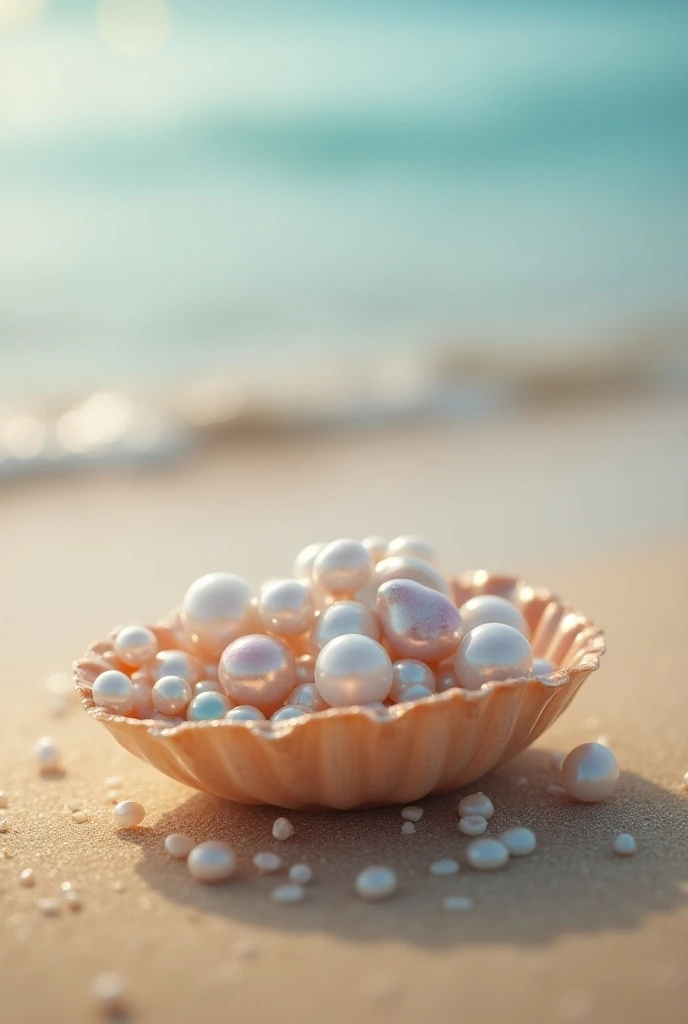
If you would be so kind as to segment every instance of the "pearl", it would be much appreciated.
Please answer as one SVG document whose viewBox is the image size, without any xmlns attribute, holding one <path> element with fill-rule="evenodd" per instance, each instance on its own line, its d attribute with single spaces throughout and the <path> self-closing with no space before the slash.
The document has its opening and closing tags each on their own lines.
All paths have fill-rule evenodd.
<svg viewBox="0 0 688 1024">
<path fill-rule="evenodd" d="M 371 536 L 366 538 L 361 542 L 369 553 L 372 559 L 373 565 L 385 558 L 387 553 L 388 542 L 386 538 L 379 536 Z"/>
<path fill-rule="evenodd" d="M 42 898 L 37 900 L 37 905 L 40 911 L 46 916 L 52 917 L 57 916 L 60 912 L 60 906 L 57 900 L 53 898 Z"/>
<path fill-rule="evenodd" d="M 440 877 L 445 877 L 455 874 L 460 870 L 460 866 L 458 862 L 452 859 L 446 858 L 448 859 L 442 859 L 431 864 L 429 870 L 431 874 Z"/>
<path fill-rule="evenodd" d="M 442 901 L 442 909 L 449 912 L 462 912 L 470 910 L 474 906 L 474 902 L 470 897 L 452 894 L 445 897 Z"/>
<path fill-rule="evenodd" d="M 61 757 L 59 749 L 55 740 L 50 737 L 45 736 L 37 740 L 33 748 L 33 752 L 41 773 L 51 773 L 59 770 L 61 765 Z"/>
<path fill-rule="evenodd" d="M 635 839 L 631 834 L 623 833 L 617 835 L 614 840 L 613 849 L 616 854 L 622 856 L 631 856 L 635 854 L 637 848 Z"/>
<path fill-rule="evenodd" d="M 385 866 L 371 866 L 361 871 L 357 876 L 355 882 L 355 888 L 359 897 L 366 900 L 383 900 L 394 894 L 398 886 L 397 874 L 390 868 Z"/>
<path fill-rule="evenodd" d="M 236 723 L 240 722 L 265 721 L 265 715 L 258 709 L 252 706 L 246 705 L 239 705 L 228 711 L 225 717 L 228 720 Z"/>
<path fill-rule="evenodd" d="M 546 791 L 548 795 L 559 797 L 563 796 L 566 792 L 564 788 L 559 785 L 553 784 L 547 786 Z"/>
<path fill-rule="evenodd" d="M 153 683 L 166 676 L 176 676 L 183 679 L 192 686 L 202 679 L 204 674 L 204 667 L 197 658 L 185 651 L 174 649 L 158 652 L 150 668 L 150 677 Z"/>
<path fill-rule="evenodd" d="M 528 641 L 521 632 L 508 625 L 491 623 L 478 626 L 464 637 L 456 654 L 455 663 L 455 671 L 460 687 L 470 690 L 477 690 L 485 683 L 499 680 L 524 678 L 530 676 L 532 671 L 532 652 Z"/>
<path fill-rule="evenodd" d="M 532 673 L 535 678 L 545 677 L 550 675 L 557 670 L 554 663 L 544 658 L 535 658 L 533 661 L 533 666 Z"/>
<path fill-rule="evenodd" d="M 435 692 L 442 693 L 459 686 L 456 676 L 454 665 L 454 658 L 440 664 L 435 670 Z"/>
<path fill-rule="evenodd" d="M 419 536 L 411 535 L 404 535 L 393 539 L 388 546 L 387 555 L 391 557 L 412 557 L 435 565 L 437 561 L 437 554 L 433 546 L 425 539 Z"/>
<path fill-rule="evenodd" d="M 24 868 L 19 875 L 19 882 L 22 887 L 34 887 L 36 880 L 35 873 L 32 868 Z"/>
<path fill-rule="evenodd" d="M 299 902 L 305 898 L 305 891 L 301 885 L 297 884 L 282 884 L 274 889 L 271 896 L 274 901 L 281 904 L 287 904 Z"/>
<path fill-rule="evenodd" d="M 297 688 L 302 685 L 314 685 L 315 658 L 308 654 L 300 656 L 296 660 L 296 676 Z"/>
<path fill-rule="evenodd" d="M 205 678 L 193 685 L 193 691 L 195 697 L 202 693 L 211 692 L 224 694 L 224 690 L 219 680 Z"/>
<path fill-rule="evenodd" d="M 93 683 L 92 694 L 94 703 L 116 714 L 126 715 L 132 707 L 134 699 L 134 691 L 132 683 L 128 676 L 122 672 L 115 670 L 109 670 L 100 674 Z"/>
<path fill-rule="evenodd" d="M 310 644 L 313 655 L 317 656 L 324 646 L 336 637 L 353 634 L 364 635 L 379 642 L 382 635 L 380 624 L 375 611 L 359 600 L 336 601 L 317 616 L 310 638 Z"/>
<path fill-rule="evenodd" d="M 132 625 L 123 628 L 117 635 L 114 642 L 114 648 L 118 658 L 127 665 L 135 668 L 139 668 L 152 660 L 158 651 L 158 642 L 152 631 L 144 626 Z"/>
<path fill-rule="evenodd" d="M 413 822 L 409 821 L 405 821 L 401 827 L 401 835 L 409 835 L 414 834 L 416 830 Z"/>
<path fill-rule="evenodd" d="M 294 827 L 290 820 L 285 817 L 279 817 L 274 822 L 272 828 L 272 834 L 274 838 L 280 841 L 284 841 L 290 838 L 294 833 Z"/>
<path fill-rule="evenodd" d="M 233 875 L 236 869 L 236 856 L 233 850 L 225 843 L 220 841 L 206 841 L 194 847 L 189 854 L 187 860 L 187 865 L 189 872 L 194 879 L 201 882 L 211 884 L 225 881 Z"/>
<path fill-rule="evenodd" d="M 192 698 L 187 709 L 187 719 L 191 721 L 203 721 L 223 719 L 232 706 L 228 698 L 223 694 L 207 691 Z"/>
<path fill-rule="evenodd" d="M 550 756 L 549 765 L 550 770 L 555 777 L 560 777 L 561 767 L 566 756 L 566 753 L 555 753 Z"/>
<path fill-rule="evenodd" d="M 222 655 L 219 665 L 220 680 L 230 698 L 241 704 L 250 704 L 262 710 L 271 710 L 280 705 L 295 686 L 296 678 L 296 666 L 294 657 L 286 646 L 276 638 L 255 634 L 241 637 L 229 645 Z"/>
<path fill-rule="evenodd" d="M 356 635 L 339 636 L 330 641 L 318 655 L 315 672 L 317 688 L 324 700 L 332 707 L 340 707 L 385 700 L 388 696 L 393 680 L 392 662 L 384 648 L 374 640 L 366 636 Z"/>
<path fill-rule="evenodd" d="M 104 973 L 95 977 L 91 984 L 91 991 L 93 999 L 99 1004 L 103 1012 L 113 1017 L 117 1015 L 124 1016 L 126 1011 L 125 992 L 124 984 L 120 976 L 114 973 Z"/>
<path fill-rule="evenodd" d="M 291 881 L 300 885 L 305 885 L 312 881 L 313 877 L 313 872 L 309 865 L 302 863 L 297 863 L 290 868 L 288 874 Z"/>
<path fill-rule="evenodd" d="M 434 693 L 436 683 L 435 676 L 430 667 L 420 660 L 408 659 L 402 659 L 393 663 L 393 681 L 389 696 L 394 702 L 400 702 L 402 691 L 413 686 L 421 686 Z"/>
<path fill-rule="evenodd" d="M 611 796 L 615 790 L 619 779 L 619 766 L 613 753 L 607 746 L 597 743 L 585 743 L 573 749 L 564 759 L 561 769 L 562 782 L 567 793 L 576 800 L 583 802 L 594 802 Z"/>
<path fill-rule="evenodd" d="M 497 840 L 484 838 L 476 840 L 469 845 L 466 851 L 466 857 L 470 866 L 477 870 L 496 870 L 501 868 L 508 862 L 509 856 L 508 848 L 501 842 Z"/>
<path fill-rule="evenodd" d="M 9 798 L 8 794 L 4 791 L 0 790 L 0 809 L 7 809 L 9 806 Z"/>
<path fill-rule="evenodd" d="M 309 578 L 312 576 L 314 562 L 318 555 L 327 545 L 324 541 L 307 545 L 301 550 L 297 556 L 293 568 L 293 576 L 298 579 Z"/>
<path fill-rule="evenodd" d="M 125 800 L 119 802 L 113 809 L 112 813 L 115 824 L 118 828 L 128 828 L 137 826 L 141 824 L 145 817 L 145 809 L 142 804 L 131 800 Z"/>
<path fill-rule="evenodd" d="M 527 639 L 530 635 L 530 630 L 520 610 L 511 602 L 497 595 L 484 594 L 472 598 L 465 602 L 459 609 L 463 624 L 464 631 L 467 633 L 481 625 L 492 623 L 498 623 L 510 626 L 523 634 Z"/>
<path fill-rule="evenodd" d="M 479 815 L 468 815 L 460 818 L 458 827 L 461 832 L 469 836 L 481 836 L 487 829 L 488 824 L 485 818 Z"/>
<path fill-rule="evenodd" d="M 532 854 L 536 848 L 537 842 L 535 834 L 529 829 L 521 826 L 515 826 L 504 831 L 499 837 L 499 841 L 503 843 L 507 848 L 511 856 L 516 857 L 523 857 Z"/>
<path fill-rule="evenodd" d="M 186 860 L 196 842 L 189 836 L 182 833 L 174 833 L 167 836 L 164 841 L 165 850 L 173 859 Z"/>
<path fill-rule="evenodd" d="M 83 811 L 76 811 L 72 813 L 72 819 L 76 824 L 86 823 L 89 819 L 87 812 Z"/>
<path fill-rule="evenodd" d="M 391 649 L 397 657 L 418 659 L 431 662 L 444 660 L 455 652 L 461 639 L 461 618 L 457 609 L 450 599 L 430 588 L 409 580 L 400 579 L 386 582 L 379 587 L 377 597 L 377 610 L 384 636 Z"/>
<path fill-rule="evenodd" d="M 314 682 L 297 686 L 288 696 L 284 705 L 293 706 L 298 706 L 313 712 L 327 710 L 328 706 L 321 696 Z"/>
<path fill-rule="evenodd" d="M 262 590 L 258 606 L 259 617 L 267 631 L 278 636 L 297 636 L 312 628 L 315 616 L 315 604 L 310 586 L 302 580 L 292 579 L 273 582 Z"/>
<path fill-rule="evenodd" d="M 256 853 L 253 858 L 253 863 L 257 870 L 263 873 L 273 873 L 279 871 L 282 865 L 282 859 L 276 854 L 268 851 Z"/>
<path fill-rule="evenodd" d="M 432 696 L 433 691 L 424 686 L 418 685 L 411 685 L 402 690 L 398 703 L 414 702 Z"/>
<path fill-rule="evenodd" d="M 400 814 L 403 819 L 413 822 L 419 821 L 423 815 L 423 808 L 412 805 L 402 808 Z"/>
<path fill-rule="evenodd" d="M 161 678 L 153 685 L 152 696 L 153 703 L 158 711 L 167 716 L 176 716 L 185 711 L 192 697 L 192 690 L 190 685 L 181 677 L 170 675 Z"/>
<path fill-rule="evenodd" d="M 460 817 L 465 817 L 475 815 L 479 815 L 487 820 L 491 818 L 494 813 L 494 807 L 491 799 L 481 792 L 478 792 L 465 797 L 459 802 L 458 809 L 458 813 Z"/>
<path fill-rule="evenodd" d="M 341 539 L 328 544 L 319 552 L 313 564 L 313 576 L 317 584 L 328 592 L 338 596 L 350 596 L 363 587 L 370 581 L 373 571 L 373 564 L 370 554 L 361 542 L 349 539 Z"/>
<path fill-rule="evenodd" d="M 240 577 L 231 573 L 211 573 L 195 581 L 185 595 L 180 614 L 182 627 L 187 637 L 209 657 L 218 658 L 229 644 L 245 633 L 252 631 L 255 625 L 255 608 L 253 604 L 253 591 L 249 583 Z"/>
<path fill-rule="evenodd" d="M 140 719 L 146 719 L 151 717 L 155 710 L 152 698 L 152 687 L 148 681 L 144 680 L 132 681 L 133 697 L 131 713 Z"/>
<path fill-rule="evenodd" d="M 407 579 L 447 595 L 448 591 L 447 582 L 439 571 L 423 560 L 407 556 L 392 556 L 384 559 L 376 565 L 372 582 L 376 590 L 384 583 L 398 579 Z"/>
<path fill-rule="evenodd" d="M 311 713 L 308 708 L 301 706 L 285 705 L 274 712 L 270 719 L 271 722 L 276 723 L 282 722 L 304 717 Z"/>
</svg>

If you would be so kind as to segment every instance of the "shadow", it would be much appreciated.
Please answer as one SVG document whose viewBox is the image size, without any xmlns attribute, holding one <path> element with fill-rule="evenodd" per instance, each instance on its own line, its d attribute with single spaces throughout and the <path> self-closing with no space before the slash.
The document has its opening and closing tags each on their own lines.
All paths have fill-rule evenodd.
<svg viewBox="0 0 688 1024">
<path fill-rule="evenodd" d="M 295 835 L 285 843 L 274 840 L 270 831 L 279 809 L 238 805 L 198 793 L 150 827 L 119 833 L 121 841 L 139 844 L 142 857 L 137 869 L 147 883 L 171 901 L 188 906 L 191 920 L 199 915 L 218 915 L 260 928 L 331 932 L 354 942 L 390 939 L 432 948 L 446 948 L 464 942 L 542 944 L 564 934 L 636 928 L 646 915 L 666 912 L 688 902 L 688 820 L 686 800 L 632 773 L 623 773 L 613 801 L 584 805 L 546 791 L 554 783 L 547 750 L 531 750 L 466 790 L 420 802 L 425 812 L 413 836 L 403 836 L 398 806 L 357 812 L 284 812 L 295 826 Z M 458 831 L 456 807 L 460 796 L 479 788 L 490 794 L 496 809 L 487 834 L 496 837 L 502 829 L 518 823 L 534 829 L 539 848 L 529 858 L 512 859 L 503 871 L 478 873 L 465 866 L 465 849 L 470 840 Z M 163 838 L 171 832 L 184 832 L 201 841 L 212 838 L 228 841 L 239 855 L 237 876 L 221 886 L 203 886 L 190 879 L 185 864 L 171 860 L 164 851 Z M 372 906 L 353 896 L 353 880 L 360 869 L 374 863 L 390 864 L 398 873 L 401 888 L 393 899 Z M 308 862 L 316 875 L 302 904 L 286 906 L 271 901 L 271 890 L 286 879 L 287 866 L 300 861 Z M 275 875 L 259 876 L 250 860 L 261 849 L 280 853 L 285 867 Z M 611 845 L 617 832 L 632 832 L 638 843 L 637 855 L 625 859 L 614 854 Z M 427 869 L 434 860 L 450 857 L 462 862 L 459 874 L 446 878 L 431 877 Z M 471 897 L 475 908 L 463 913 L 441 912 L 442 897 L 455 893 Z"/>
</svg>

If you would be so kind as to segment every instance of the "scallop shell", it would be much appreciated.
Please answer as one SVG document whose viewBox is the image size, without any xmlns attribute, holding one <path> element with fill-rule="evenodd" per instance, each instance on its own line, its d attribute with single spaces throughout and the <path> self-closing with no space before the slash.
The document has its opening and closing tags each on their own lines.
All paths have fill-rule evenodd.
<svg viewBox="0 0 688 1024">
<path fill-rule="evenodd" d="M 112 641 L 97 642 L 75 666 L 75 686 L 89 715 L 103 724 L 123 747 L 171 777 L 194 788 L 244 804 L 269 804 L 292 809 L 323 808 L 345 809 L 391 803 L 409 803 L 474 782 L 492 768 L 515 757 L 547 729 L 567 706 L 587 677 L 598 668 L 605 646 L 603 634 L 585 617 L 545 590 L 533 588 L 519 579 L 479 571 L 462 575 L 451 581 L 451 593 L 458 606 L 475 594 L 490 593 L 506 596 L 520 607 L 530 627 L 534 654 L 551 660 L 560 668 L 547 678 L 493 682 L 476 692 L 454 689 L 380 711 L 351 708 L 332 709 L 281 723 L 185 722 L 173 727 L 111 714 L 94 705 L 90 691 L 95 677 L 106 667 L 112 667 Z M 176 645 L 171 625 L 164 623 L 152 627 L 162 648 Z"/>
</svg>

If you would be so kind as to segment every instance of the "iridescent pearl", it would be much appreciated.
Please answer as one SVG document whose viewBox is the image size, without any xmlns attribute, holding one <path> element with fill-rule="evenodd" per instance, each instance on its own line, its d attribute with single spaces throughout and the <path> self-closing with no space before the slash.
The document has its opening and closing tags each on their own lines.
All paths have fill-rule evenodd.
<svg viewBox="0 0 688 1024">
<path fill-rule="evenodd" d="M 529 628 L 520 610 L 511 602 L 502 597 L 496 595 L 484 594 L 472 598 L 465 602 L 459 609 L 462 620 L 464 632 L 469 632 L 479 626 L 490 623 L 500 623 L 516 629 L 528 638 L 530 634 Z"/>
<path fill-rule="evenodd" d="M 125 664 L 135 668 L 139 668 L 153 659 L 158 650 L 158 642 L 152 631 L 144 626 L 132 625 L 123 628 L 117 635 L 114 642 L 114 648 L 118 658 Z"/>
<path fill-rule="evenodd" d="M 296 666 L 294 657 L 286 646 L 277 638 L 255 634 L 241 637 L 229 645 L 222 655 L 219 665 L 220 680 L 230 698 L 240 704 L 250 704 L 262 710 L 273 710 L 281 704 L 294 687 L 296 680 Z"/>
<path fill-rule="evenodd" d="M 184 713 L 192 697 L 192 691 L 190 686 L 183 678 L 171 675 L 162 677 L 154 685 L 152 691 L 152 701 L 158 711 L 167 716 L 175 716 Z"/>
<path fill-rule="evenodd" d="M 406 820 L 413 822 L 417 822 L 423 817 L 423 808 L 414 805 L 410 805 L 403 808 L 400 813 L 401 817 Z"/>
<path fill-rule="evenodd" d="M 458 813 L 460 817 L 479 815 L 486 819 L 490 819 L 494 813 L 494 805 L 488 796 L 481 792 L 478 792 L 465 797 L 458 803 Z"/>
<path fill-rule="evenodd" d="M 195 696 L 208 692 L 223 693 L 225 692 L 219 680 L 206 678 L 195 684 L 193 688 L 193 692 Z"/>
<path fill-rule="evenodd" d="M 305 898 L 305 891 L 300 884 L 285 883 L 275 888 L 271 893 L 271 897 L 276 903 L 285 904 L 290 904 L 299 902 Z"/>
<path fill-rule="evenodd" d="M 164 841 L 165 850 L 173 859 L 186 860 L 188 856 L 195 844 L 194 840 L 188 835 L 181 833 L 174 833 L 167 836 Z"/>
<path fill-rule="evenodd" d="M 207 691 L 192 698 L 187 709 L 187 719 L 191 721 L 203 721 L 223 719 L 232 706 L 229 700 L 225 695 L 211 691 Z"/>
<path fill-rule="evenodd" d="M 410 580 L 399 579 L 386 582 L 379 587 L 377 597 L 378 615 L 385 640 L 398 658 L 411 658 L 433 662 L 444 660 L 455 652 L 461 639 L 461 618 L 458 610 L 449 598 L 433 589 Z"/>
<path fill-rule="evenodd" d="M 312 628 L 315 616 L 315 604 L 310 586 L 303 580 L 289 579 L 276 581 L 263 588 L 259 600 L 258 609 L 261 621 L 268 632 L 278 636 L 297 636 Z"/>
<path fill-rule="evenodd" d="M 458 826 L 460 831 L 465 834 L 473 837 L 483 835 L 487 829 L 488 824 L 485 818 L 479 815 L 468 815 L 460 818 Z"/>
<path fill-rule="evenodd" d="M 360 601 L 347 600 L 335 602 L 318 615 L 311 633 L 310 642 L 313 655 L 317 656 L 322 648 L 334 638 L 346 635 L 355 634 L 366 636 L 378 641 L 382 638 L 381 628 L 375 611 Z"/>
<path fill-rule="evenodd" d="M 435 692 L 442 693 L 450 689 L 457 688 L 459 684 L 457 680 L 454 665 L 454 658 L 453 658 L 438 665 L 435 670 Z"/>
<path fill-rule="evenodd" d="M 445 877 L 455 874 L 460 870 L 460 866 L 458 862 L 450 858 L 446 858 L 435 862 L 430 865 L 429 872 L 434 875 L 440 877 Z"/>
<path fill-rule="evenodd" d="M 145 817 L 145 809 L 142 804 L 131 800 L 125 800 L 119 802 L 113 809 L 112 813 L 115 824 L 118 828 L 126 828 L 135 827 L 141 824 Z"/>
<path fill-rule="evenodd" d="M 92 694 L 94 703 L 116 714 L 126 715 L 131 709 L 134 701 L 134 689 L 130 678 L 125 674 L 116 670 L 109 670 L 100 674 L 93 683 Z"/>
<path fill-rule="evenodd" d="M 187 860 L 187 865 L 189 872 L 194 879 L 201 882 L 210 884 L 225 881 L 235 873 L 237 861 L 235 853 L 226 843 L 219 841 L 206 841 L 194 847 L 189 854 Z"/>
<path fill-rule="evenodd" d="M 279 871 L 282 865 L 282 860 L 278 855 L 269 851 L 263 851 L 255 854 L 253 858 L 253 863 L 257 870 L 263 873 L 273 873 Z"/>
<path fill-rule="evenodd" d="M 536 848 L 537 842 L 535 834 L 529 829 L 521 826 L 514 826 L 504 831 L 499 837 L 499 841 L 503 843 L 507 848 L 511 856 L 518 857 L 528 856 L 533 853 Z"/>
<path fill-rule="evenodd" d="M 296 673 L 297 687 L 303 685 L 314 684 L 315 658 L 308 654 L 296 658 Z"/>
<path fill-rule="evenodd" d="M 335 638 L 326 645 L 318 655 L 315 672 L 317 688 L 324 700 L 333 708 L 386 700 L 389 694 L 393 679 L 392 662 L 384 648 L 374 640 L 366 636 L 348 635 Z"/>
<path fill-rule="evenodd" d="M 303 706 L 285 705 L 274 712 L 270 719 L 271 722 L 276 723 L 282 722 L 304 717 L 311 713 L 309 709 Z"/>
<path fill-rule="evenodd" d="M 595 742 L 579 745 L 568 754 L 562 763 L 561 772 L 562 783 L 568 795 L 581 802 L 594 802 L 611 796 L 615 790 L 619 779 L 619 767 L 613 752 L 606 746 Z"/>
<path fill-rule="evenodd" d="M 291 881 L 300 885 L 305 885 L 312 881 L 313 877 L 313 872 L 309 865 L 305 863 L 297 863 L 290 868 L 288 874 Z"/>
<path fill-rule="evenodd" d="M 293 566 L 293 576 L 298 579 L 311 578 L 313 570 L 313 565 L 316 558 L 327 545 L 325 541 L 308 545 L 301 550 L 297 556 Z"/>
<path fill-rule="evenodd" d="M 130 713 L 135 715 L 138 719 L 146 719 L 152 716 L 155 710 L 152 697 L 152 686 L 145 680 L 132 681 L 133 695 L 133 701 Z"/>
<path fill-rule="evenodd" d="M 52 737 L 44 736 L 37 740 L 33 747 L 33 753 L 37 763 L 40 772 L 48 774 L 59 771 L 61 766 L 61 756 L 59 748 L 55 740 Z"/>
<path fill-rule="evenodd" d="M 477 870 L 496 870 L 502 868 L 508 862 L 509 852 L 506 846 L 498 840 L 484 838 L 476 840 L 469 845 L 466 851 L 466 859 L 470 866 Z"/>
<path fill-rule="evenodd" d="M 231 573 L 211 573 L 195 581 L 188 590 L 183 601 L 180 615 L 182 626 L 187 637 L 209 657 L 218 658 L 229 644 L 240 636 L 254 629 L 256 614 L 253 602 L 253 591 L 249 583 L 240 577 Z"/>
<path fill-rule="evenodd" d="M 433 691 L 426 687 L 419 684 L 414 684 L 403 689 L 397 703 L 412 702 L 420 700 L 432 696 Z"/>
<path fill-rule="evenodd" d="M 365 869 L 358 874 L 355 881 L 355 888 L 359 897 L 366 900 L 381 900 L 390 897 L 397 890 L 398 884 L 397 874 L 390 868 L 385 866 L 372 866 Z"/>
<path fill-rule="evenodd" d="M 370 554 L 360 541 L 349 539 L 339 539 L 327 545 L 318 554 L 313 564 L 313 576 L 317 584 L 328 592 L 337 596 L 351 596 L 370 581 L 373 571 L 373 564 Z"/>
<path fill-rule="evenodd" d="M 176 649 L 172 649 L 159 652 L 149 668 L 143 670 L 153 683 L 166 676 L 172 675 L 182 678 L 192 686 L 203 678 L 204 672 L 204 667 L 198 659 L 188 652 Z"/>
<path fill-rule="evenodd" d="M 388 541 L 386 538 L 379 536 L 371 536 L 366 538 L 361 542 L 369 553 L 372 559 L 373 565 L 385 558 L 387 553 Z"/>
<path fill-rule="evenodd" d="M 554 663 L 544 658 L 535 658 L 533 661 L 533 667 L 532 672 L 534 677 L 538 678 L 548 676 L 557 670 Z"/>
<path fill-rule="evenodd" d="M 279 841 L 285 841 L 292 837 L 295 831 L 293 824 L 285 817 L 279 817 L 274 822 L 272 828 L 272 836 Z"/>
<path fill-rule="evenodd" d="M 392 556 L 384 559 L 375 566 L 372 583 L 376 590 L 384 583 L 398 579 L 408 579 L 446 595 L 448 591 L 447 582 L 438 570 L 423 560 L 407 556 Z"/>
<path fill-rule="evenodd" d="M 455 671 L 459 684 L 463 689 L 478 690 L 484 683 L 501 680 L 525 678 L 532 674 L 532 653 L 529 642 L 522 633 L 508 625 L 491 623 L 478 626 L 463 638 L 456 654 Z"/>
<path fill-rule="evenodd" d="M 387 554 L 390 557 L 412 557 L 433 564 L 437 564 L 437 554 L 433 546 L 425 539 L 416 535 L 404 535 L 393 539 L 388 545 Z"/>
<path fill-rule="evenodd" d="M 411 686 L 423 686 L 429 691 L 434 693 L 436 681 L 434 673 L 423 661 L 411 659 L 403 659 L 393 662 L 393 681 L 389 696 L 392 701 L 396 702 L 400 701 L 402 691 Z"/>
<path fill-rule="evenodd" d="M 314 682 L 297 686 L 290 694 L 285 701 L 285 705 L 294 706 L 298 706 L 314 712 L 327 710 L 328 706 L 321 696 Z"/>
<path fill-rule="evenodd" d="M 414 834 L 416 830 L 413 822 L 409 821 L 405 821 L 402 825 L 400 830 L 402 835 L 410 835 Z"/>
<path fill-rule="evenodd" d="M 631 834 L 621 833 L 616 836 L 613 845 L 613 849 L 616 854 L 622 856 L 631 856 L 635 854 L 637 848 L 635 839 Z"/>
<path fill-rule="evenodd" d="M 265 715 L 258 709 L 252 706 L 246 705 L 239 705 L 228 711 L 225 717 L 228 721 L 237 722 L 265 721 Z"/>
</svg>

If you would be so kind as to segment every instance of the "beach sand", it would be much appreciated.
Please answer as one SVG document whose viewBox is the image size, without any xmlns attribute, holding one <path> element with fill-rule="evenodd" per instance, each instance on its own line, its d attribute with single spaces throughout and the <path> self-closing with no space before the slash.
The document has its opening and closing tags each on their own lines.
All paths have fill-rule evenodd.
<svg viewBox="0 0 688 1024">
<path fill-rule="evenodd" d="M 176 1024 L 189 1021 L 417 1022 L 582 1021 L 631 1024 L 684 1022 L 688 991 L 688 793 L 681 783 L 688 766 L 685 624 L 688 611 L 686 515 L 686 410 L 683 404 L 646 402 L 465 425 L 449 423 L 273 442 L 257 440 L 208 452 L 192 463 L 150 474 L 24 483 L 2 494 L 0 556 L 5 583 L 0 599 L 3 725 L 0 749 L 0 787 L 9 793 L 8 831 L 0 835 L 0 1018 L 4 1024 L 87 1021 L 94 1012 L 88 989 L 95 974 L 114 970 L 123 977 L 134 1020 Z M 295 550 L 312 539 L 418 531 L 437 541 L 447 567 L 513 570 L 566 596 L 606 630 L 610 651 L 568 711 L 532 750 L 480 782 L 497 807 L 489 834 L 515 823 L 530 826 L 540 839 L 536 854 L 490 876 L 466 868 L 452 878 L 432 878 L 427 867 L 440 856 L 462 858 L 468 840 L 457 832 L 456 794 L 421 802 L 426 810 L 413 836 L 401 836 L 399 808 L 340 814 L 289 813 L 296 835 L 281 845 L 270 837 L 275 809 L 239 807 L 190 791 L 128 755 L 73 702 L 67 716 L 52 719 L 42 678 L 62 669 L 117 621 L 155 618 L 176 603 L 189 580 L 210 569 L 230 568 L 253 579 L 287 572 Z M 613 745 L 623 772 L 617 796 L 606 804 L 582 806 L 550 793 L 549 754 L 602 735 Z M 221 887 L 200 887 L 163 850 L 163 839 L 172 830 L 230 841 L 240 855 L 240 876 Z M 269 892 L 285 875 L 257 878 L 249 867 L 252 854 L 274 848 L 288 864 L 307 860 L 316 874 L 303 905 L 276 906 Z M 356 870 L 376 861 L 396 866 L 402 883 L 397 897 L 383 905 L 365 905 L 351 893 Z M 104 779 L 120 774 L 122 795 L 144 802 L 148 814 L 141 829 L 115 832 Z M 54 735 L 64 754 L 64 774 L 57 779 L 38 777 L 30 746 L 42 734 Z M 35 905 L 69 880 L 79 889 L 84 908 L 45 918 Z M 625 860 L 612 854 L 613 837 L 624 830 L 636 835 L 638 854 Z M 472 898 L 473 910 L 451 914 L 441 910 L 442 897 L 455 892 Z M 90 820 L 76 825 L 63 807 L 71 798 L 83 801 Z M 19 871 L 35 868 L 35 888 L 18 886 Z"/>
</svg>

